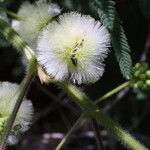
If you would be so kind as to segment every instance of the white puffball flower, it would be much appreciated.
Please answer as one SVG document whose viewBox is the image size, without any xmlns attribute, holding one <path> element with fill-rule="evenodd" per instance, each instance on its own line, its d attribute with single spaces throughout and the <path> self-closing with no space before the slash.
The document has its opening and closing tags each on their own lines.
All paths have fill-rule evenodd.
<svg viewBox="0 0 150 150">
<path fill-rule="evenodd" d="M 29 2 L 24 2 L 20 8 L 17 14 L 18 15 L 24 17 L 24 19 L 19 21 L 20 20 L 13 20 L 12 22 L 12 26 L 15 31 L 22 37 L 24 41 L 28 43 L 31 48 L 35 49 L 36 47 L 37 38 L 43 27 L 45 27 L 50 20 L 55 16 L 59 14 L 60 14 L 61 11 L 58 5 L 52 3 L 48 3 L 45 1 L 40 0 L 33 4 L 32 4 Z"/>
<path fill-rule="evenodd" d="M 87 15 L 82 15 L 78 13 L 73 12 L 69 13 L 66 13 L 60 16 L 58 20 L 50 23 L 48 25 L 39 36 L 37 51 L 37 56 L 39 64 L 41 64 L 47 73 L 51 76 L 57 81 L 60 81 L 68 79 L 74 82 L 79 84 L 84 83 L 92 83 L 98 80 L 103 74 L 104 70 L 104 66 L 103 61 L 107 57 L 108 47 L 110 47 L 110 36 L 107 30 L 100 22 L 96 21 L 91 17 Z"/>
<path fill-rule="evenodd" d="M 0 85 L 0 117 L 7 118 L 9 118 L 12 112 L 18 97 L 19 93 L 19 86 L 17 84 L 13 84 L 8 82 L 1 82 Z M 16 118 L 14 122 L 13 127 L 17 125 L 20 125 L 20 132 L 26 132 L 24 131 L 28 130 L 29 126 L 31 123 L 33 116 L 33 108 L 32 103 L 31 101 L 24 98 L 22 103 L 17 114 Z"/>
</svg>

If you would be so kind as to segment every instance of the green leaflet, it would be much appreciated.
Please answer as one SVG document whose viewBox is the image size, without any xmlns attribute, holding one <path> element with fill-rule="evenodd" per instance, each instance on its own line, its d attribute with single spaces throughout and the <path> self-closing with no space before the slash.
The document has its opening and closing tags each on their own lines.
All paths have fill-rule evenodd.
<svg viewBox="0 0 150 150">
<path fill-rule="evenodd" d="M 128 79 L 131 77 L 132 73 L 132 60 L 130 54 L 130 48 L 127 41 L 126 35 L 125 35 L 123 27 L 121 26 L 121 22 L 115 9 L 115 2 L 112 0 L 96 0 L 92 1 L 96 9 L 101 21 L 102 21 L 103 25 L 108 29 L 111 35 L 112 46 L 113 46 L 117 60 L 119 63 L 120 68 L 121 72 L 126 79 Z"/>
</svg>

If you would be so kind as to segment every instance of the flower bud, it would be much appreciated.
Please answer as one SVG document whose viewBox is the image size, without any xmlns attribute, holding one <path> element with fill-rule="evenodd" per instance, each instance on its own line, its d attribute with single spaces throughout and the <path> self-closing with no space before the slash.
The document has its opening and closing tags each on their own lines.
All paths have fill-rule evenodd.
<svg viewBox="0 0 150 150">
<path fill-rule="evenodd" d="M 141 66 L 141 64 L 140 63 L 136 63 L 135 65 L 135 69 L 139 69 Z"/>
<path fill-rule="evenodd" d="M 149 78 L 150 78 L 150 70 L 146 71 L 146 77 Z"/>
<path fill-rule="evenodd" d="M 141 73 L 140 70 L 136 70 L 138 71 L 135 71 L 134 75 L 135 77 L 139 77 Z"/>
<path fill-rule="evenodd" d="M 135 89 L 139 88 L 137 83 L 133 84 L 133 86 Z"/>
<path fill-rule="evenodd" d="M 150 86 L 150 80 L 146 80 L 146 84 L 149 88 Z"/>
</svg>

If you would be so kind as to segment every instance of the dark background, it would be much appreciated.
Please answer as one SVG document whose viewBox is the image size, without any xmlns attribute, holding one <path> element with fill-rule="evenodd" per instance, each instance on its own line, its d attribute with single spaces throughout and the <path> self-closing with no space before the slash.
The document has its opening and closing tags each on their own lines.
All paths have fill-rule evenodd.
<svg viewBox="0 0 150 150">
<path fill-rule="evenodd" d="M 30 129 L 25 134 L 20 137 L 20 141 L 18 145 L 9 148 L 7 149 L 22 150 L 47 150 L 54 149 L 64 135 L 70 128 L 79 116 L 82 110 L 75 104 L 71 100 L 63 91 L 53 84 L 49 85 L 42 85 L 37 77 L 36 77 L 27 96 L 33 103 L 35 111 L 34 121 Z M 131 89 L 130 90 L 126 89 L 126 91 L 122 91 L 123 95 L 120 99 L 118 94 L 114 96 L 100 106 L 103 109 L 107 110 L 107 114 L 121 125 L 126 130 L 150 148 L 150 98 L 149 91 L 142 91 Z M 121 19 L 132 53 L 131 53 L 134 64 L 139 61 L 142 54 L 146 47 L 146 43 L 150 37 L 149 30 L 149 23 L 150 16 L 149 12 L 150 8 L 150 4 L 149 0 L 116 0 L 116 8 Z M 90 85 L 83 85 L 80 87 L 92 100 L 101 96 L 125 81 L 122 76 L 114 55 L 113 49 L 111 49 L 107 58 L 104 76 L 97 83 Z M 0 48 L 0 81 L 8 81 L 18 83 L 20 83 L 25 74 L 25 70 L 21 55 L 11 46 Z M 96 144 L 90 118 L 86 116 L 81 122 L 79 126 L 63 149 L 67 150 L 91 150 L 96 149 Z M 74 11 L 78 11 L 92 16 L 98 19 L 97 15 L 93 8 L 87 0 L 54 0 L 55 3 L 59 4 L 63 12 Z M 105 148 L 107 150 L 124 150 L 123 146 L 118 143 L 114 137 L 102 127 L 100 125 L 100 130 Z M 16 12 L 23 1 L 24 0 L 4 0 L 4 4 L 0 4 L 8 9 Z M 147 61 L 149 63 L 149 57 Z"/>
</svg>

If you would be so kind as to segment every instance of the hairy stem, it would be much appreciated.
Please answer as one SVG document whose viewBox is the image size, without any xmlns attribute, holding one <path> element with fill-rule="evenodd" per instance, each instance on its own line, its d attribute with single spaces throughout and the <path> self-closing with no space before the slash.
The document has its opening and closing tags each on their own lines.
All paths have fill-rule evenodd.
<svg viewBox="0 0 150 150">
<path fill-rule="evenodd" d="M 68 83 L 59 83 L 59 86 L 63 88 L 68 94 L 69 95 L 71 96 L 75 103 L 76 103 L 81 107 L 84 109 L 85 113 L 89 114 L 92 117 L 97 120 L 105 127 L 111 132 L 115 135 L 116 138 L 133 150 L 145 150 L 146 148 L 133 137 L 128 133 L 122 129 L 119 125 L 112 120 L 99 109 L 97 108 L 95 104 L 90 101 L 86 96 L 86 95 L 81 92 L 74 86 Z"/>
<path fill-rule="evenodd" d="M 112 96 L 129 85 L 129 82 L 126 82 L 124 83 L 110 91 L 101 97 L 94 101 L 96 102 L 93 103 L 97 104 L 103 101 Z M 76 129 L 79 123 L 85 115 L 85 113 L 82 113 L 80 117 L 79 118 L 68 132 L 66 135 L 61 141 L 57 147 L 56 150 L 60 150 L 69 138 L 71 135 Z"/>
<path fill-rule="evenodd" d="M 7 139 L 8 137 L 12 127 L 18 111 L 20 107 L 22 102 L 25 95 L 29 89 L 31 83 L 35 75 L 36 71 L 36 61 L 33 59 L 34 60 L 30 61 L 29 68 L 26 76 L 22 82 L 20 86 L 20 92 L 17 100 L 13 110 L 9 118 L 5 129 L 4 132 L 1 143 L 0 148 L 0 150 L 4 150 L 7 143 Z"/>
</svg>

